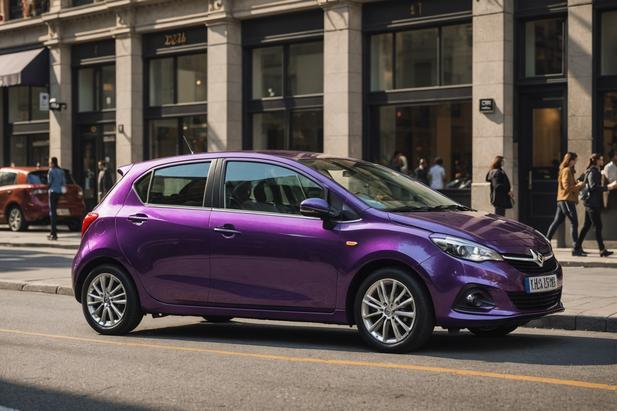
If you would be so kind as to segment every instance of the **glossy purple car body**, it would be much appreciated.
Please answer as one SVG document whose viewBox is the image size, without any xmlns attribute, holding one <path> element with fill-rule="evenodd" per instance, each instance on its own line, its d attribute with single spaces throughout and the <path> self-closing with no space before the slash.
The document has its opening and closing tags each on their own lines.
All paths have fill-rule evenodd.
<svg viewBox="0 0 617 411">
<path fill-rule="evenodd" d="M 561 295 L 562 272 L 546 239 L 530 227 L 508 219 L 465 208 L 389 169 L 356 160 L 331 158 L 322 154 L 283 152 L 234 152 L 200 154 L 162 159 L 121 167 L 122 178 L 86 221 L 81 246 L 73 262 L 72 273 L 75 296 L 82 304 L 87 321 L 100 333 L 121 334 L 134 328 L 144 314 L 203 316 L 213 321 L 238 317 L 357 325 L 366 342 L 383 351 L 404 351 L 419 347 L 427 340 L 435 325 L 447 328 L 468 328 L 478 335 L 503 335 L 529 320 L 562 310 Z"/>
</svg>

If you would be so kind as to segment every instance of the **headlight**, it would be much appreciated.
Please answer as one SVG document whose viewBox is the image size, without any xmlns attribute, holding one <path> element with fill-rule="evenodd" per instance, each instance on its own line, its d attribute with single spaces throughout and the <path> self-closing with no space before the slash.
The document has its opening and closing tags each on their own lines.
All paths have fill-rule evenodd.
<svg viewBox="0 0 617 411">
<path fill-rule="evenodd" d="M 440 248 L 445 252 L 455 257 L 476 262 L 489 261 L 503 261 L 502 256 L 494 250 L 491 249 L 470 241 L 453 237 L 436 237 L 430 236 L 431 240 Z"/>
</svg>

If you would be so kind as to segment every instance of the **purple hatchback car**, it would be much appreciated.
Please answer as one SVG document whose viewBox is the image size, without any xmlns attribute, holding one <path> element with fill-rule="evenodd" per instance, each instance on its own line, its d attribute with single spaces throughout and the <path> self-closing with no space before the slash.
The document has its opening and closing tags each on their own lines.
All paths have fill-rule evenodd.
<svg viewBox="0 0 617 411">
<path fill-rule="evenodd" d="M 330 157 L 322 154 L 289 152 L 237 152 L 201 154 L 161 159 L 119 168 L 122 178 L 83 224 L 81 245 L 72 265 L 74 293 L 90 326 L 102 334 L 126 334 L 135 328 L 145 314 L 203 316 L 207 321 L 222 322 L 237 317 L 356 325 L 364 341 L 383 352 L 405 352 L 425 345 L 436 325 L 450 329 L 467 328 L 478 336 L 503 336 L 529 320 L 564 310 L 561 301 L 562 272 L 546 238 L 532 228 L 501 217 L 471 210 L 389 168 L 354 159 Z"/>
</svg>

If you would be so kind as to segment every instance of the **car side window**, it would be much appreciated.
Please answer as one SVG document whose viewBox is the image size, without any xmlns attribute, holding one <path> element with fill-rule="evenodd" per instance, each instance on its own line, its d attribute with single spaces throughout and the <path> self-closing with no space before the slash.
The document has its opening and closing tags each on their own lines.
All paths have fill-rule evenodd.
<svg viewBox="0 0 617 411">
<path fill-rule="evenodd" d="M 205 189 L 210 165 L 209 161 L 201 163 L 192 163 L 177 165 L 156 169 L 153 173 L 147 200 L 149 204 L 180 206 L 189 206 L 198 207 L 203 206 L 204 202 Z"/>
<path fill-rule="evenodd" d="M 0 172 L 0 186 L 6 186 L 15 184 L 17 174 L 13 172 L 3 171 L 5 172 Z"/>
<path fill-rule="evenodd" d="M 300 203 L 307 198 L 324 198 L 324 189 L 305 176 L 287 168 L 266 163 L 231 161 L 226 166 L 224 191 L 225 195 L 225 208 L 286 214 L 300 215 Z"/>
<path fill-rule="evenodd" d="M 137 194 L 140 199 L 143 203 L 147 203 L 148 188 L 149 188 L 152 172 L 148 172 L 147 174 L 141 177 L 135 182 L 134 187 Z"/>
</svg>

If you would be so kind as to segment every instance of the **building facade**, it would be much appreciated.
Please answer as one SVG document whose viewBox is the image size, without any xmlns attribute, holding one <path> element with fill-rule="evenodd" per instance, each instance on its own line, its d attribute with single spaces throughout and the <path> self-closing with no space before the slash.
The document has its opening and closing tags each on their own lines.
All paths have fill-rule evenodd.
<svg viewBox="0 0 617 411">
<path fill-rule="evenodd" d="M 445 193 L 478 209 L 490 209 L 486 172 L 495 155 L 504 154 L 518 202 L 509 215 L 544 230 L 550 222 L 555 206 L 556 164 L 565 151 L 576 151 L 584 161 L 594 150 L 606 153 L 617 147 L 617 2 L 609 0 L 357 0 L 72 0 L 26 1 L 0 0 L 0 163 L 26 165 L 46 164 L 50 155 L 58 157 L 65 168 L 70 168 L 89 199 L 94 202 L 96 162 L 105 159 L 111 166 L 187 152 L 189 144 L 195 151 L 250 149 L 308 150 L 361 158 L 389 165 L 395 152 L 403 153 L 407 165 L 395 165 L 412 175 L 420 160 L 442 159 L 446 174 Z"/>
</svg>

